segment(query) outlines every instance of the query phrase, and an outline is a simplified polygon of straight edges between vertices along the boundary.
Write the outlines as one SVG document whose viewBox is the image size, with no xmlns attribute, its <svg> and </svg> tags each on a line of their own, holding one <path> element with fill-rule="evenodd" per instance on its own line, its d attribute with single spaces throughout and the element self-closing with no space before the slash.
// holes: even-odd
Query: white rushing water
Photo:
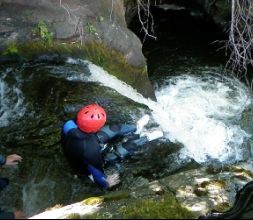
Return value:
<svg viewBox="0 0 253 220">
<path fill-rule="evenodd" d="M 144 104 L 149 107 L 154 120 L 161 128 L 169 141 L 177 143 L 181 143 L 184 147 L 181 151 L 182 156 L 189 156 L 199 163 L 207 162 L 210 158 L 225 162 L 232 159 L 236 161 L 243 159 L 243 142 L 252 136 L 240 128 L 239 121 L 244 110 L 250 106 L 252 102 L 250 91 L 241 83 L 237 79 L 233 79 L 219 76 L 209 72 L 205 72 L 205 77 L 188 75 L 174 76 L 165 80 L 163 84 L 156 91 L 157 102 L 145 98 L 130 86 L 109 74 L 101 68 L 89 62 L 80 60 L 69 59 L 67 63 L 76 64 L 80 64 L 80 62 L 88 66 L 91 73 L 88 80 L 98 82 L 119 92 L 121 95 L 126 96 L 136 102 Z M 69 80 L 77 80 L 76 76 L 72 79 L 70 75 Z M 83 79 L 87 80 L 87 74 Z M 82 80 L 82 76 L 78 79 Z"/>
<path fill-rule="evenodd" d="M 155 119 L 159 123 L 166 135 L 172 142 L 181 142 L 184 146 L 182 153 L 193 158 L 196 161 L 201 163 L 206 161 L 211 158 L 224 162 L 233 158 L 235 162 L 243 159 L 243 154 L 242 143 L 251 136 L 243 131 L 238 124 L 243 111 L 251 104 L 251 99 L 249 91 L 237 80 L 223 77 L 223 82 L 218 75 L 209 75 L 201 77 L 185 75 L 171 78 L 166 81 L 164 86 L 161 87 L 156 93 L 158 108 L 154 110 L 153 115 Z"/>
<path fill-rule="evenodd" d="M 8 83 L 7 81 L 8 75 L 11 75 L 12 69 L 10 68 L 0 74 L 0 127 L 8 126 L 7 125 L 12 121 L 13 121 L 18 118 L 23 116 L 25 112 L 24 99 L 22 92 L 19 87 L 20 85 L 19 86 L 20 79 L 18 79 L 18 76 L 15 76 L 15 83 Z"/>
</svg>

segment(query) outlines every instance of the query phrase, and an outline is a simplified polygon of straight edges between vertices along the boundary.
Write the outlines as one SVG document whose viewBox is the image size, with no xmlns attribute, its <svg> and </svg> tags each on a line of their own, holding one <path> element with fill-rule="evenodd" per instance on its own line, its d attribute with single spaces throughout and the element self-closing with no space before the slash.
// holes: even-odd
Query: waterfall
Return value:
<svg viewBox="0 0 253 220">
<path fill-rule="evenodd" d="M 89 70 L 91 74 L 90 76 L 84 75 L 78 76 L 76 75 L 68 76 L 69 81 L 70 80 L 81 80 L 93 82 L 98 82 L 105 86 L 109 87 L 115 90 L 122 95 L 125 96 L 127 95 L 127 97 L 136 102 L 139 103 L 149 106 L 155 105 L 157 104 L 153 101 L 149 99 L 144 98 L 143 96 L 130 86 L 111 75 L 104 70 L 100 67 L 89 62 L 84 60 L 76 59 L 69 58 L 67 62 L 73 64 L 82 64 L 88 67 Z"/>
<path fill-rule="evenodd" d="M 25 112 L 24 98 L 20 88 L 20 80 L 17 75 L 16 77 L 15 75 L 15 83 L 8 83 L 9 79 L 7 78 L 11 76 L 12 70 L 13 69 L 9 68 L 6 71 L 1 73 L 0 78 L 0 127 L 2 127 L 7 126 L 10 122 L 15 120 L 23 116 Z"/>
<path fill-rule="evenodd" d="M 150 109 L 153 120 L 158 124 L 163 131 L 167 140 L 173 142 L 182 144 L 184 146 L 181 152 L 182 156 L 188 156 L 200 163 L 204 163 L 211 159 L 217 160 L 221 162 L 227 162 L 225 161 L 235 162 L 243 159 L 244 148 L 243 143 L 252 137 L 238 125 L 242 114 L 252 103 L 251 93 L 238 79 L 222 76 L 215 73 L 206 71 L 203 75 L 184 75 L 168 77 L 156 91 L 157 102 L 145 98 L 130 86 L 111 75 L 101 68 L 87 61 L 81 60 L 69 59 L 67 62 L 71 64 L 85 65 L 91 73 L 89 77 L 85 76 L 69 76 L 68 80 L 87 80 L 100 83 L 115 90 L 122 95 L 136 102 L 144 104 Z"/>
</svg>

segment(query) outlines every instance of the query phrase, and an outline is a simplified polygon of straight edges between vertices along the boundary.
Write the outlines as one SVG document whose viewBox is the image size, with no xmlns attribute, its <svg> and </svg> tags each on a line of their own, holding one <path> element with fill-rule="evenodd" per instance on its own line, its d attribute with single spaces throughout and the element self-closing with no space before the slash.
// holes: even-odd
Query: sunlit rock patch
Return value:
<svg viewBox="0 0 253 220">
<path fill-rule="evenodd" d="M 218 211 L 225 211 L 232 207 L 235 200 L 236 192 L 253 179 L 252 168 L 252 163 L 242 164 L 235 166 L 224 166 L 221 168 L 208 168 L 204 167 L 200 169 L 196 169 L 183 172 L 169 176 L 165 178 L 153 181 L 147 183 L 147 179 L 141 186 L 137 184 L 128 191 L 120 191 L 109 192 L 102 196 L 96 197 L 91 197 L 81 202 L 63 207 L 57 207 L 53 209 L 32 217 L 32 219 L 39 218 L 91 218 L 143 218 L 152 216 L 154 218 L 175 218 L 179 219 L 188 218 L 195 218 L 201 215 L 205 215 L 214 209 Z"/>
</svg>

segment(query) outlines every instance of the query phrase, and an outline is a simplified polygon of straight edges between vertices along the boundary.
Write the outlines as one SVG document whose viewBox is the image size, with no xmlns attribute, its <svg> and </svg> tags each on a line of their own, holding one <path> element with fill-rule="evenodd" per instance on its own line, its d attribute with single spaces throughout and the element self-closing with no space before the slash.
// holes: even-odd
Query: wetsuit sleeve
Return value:
<svg viewBox="0 0 253 220">
<path fill-rule="evenodd" d="M 16 218 L 14 217 L 14 213 L 12 212 L 3 212 L 0 208 L 0 219 L 12 219 Z"/>
<path fill-rule="evenodd" d="M 118 125 L 114 124 L 116 125 L 104 126 L 98 133 L 97 131 L 97 135 L 101 143 L 106 143 L 113 139 L 117 137 L 124 136 L 135 132 L 137 128 L 135 124 L 126 124 Z"/>
<path fill-rule="evenodd" d="M 91 165 L 88 165 L 88 169 L 92 176 L 94 181 L 95 182 L 103 188 L 105 189 L 108 188 L 109 184 L 108 186 L 108 183 L 106 179 L 106 176 L 103 171 L 100 170 Z"/>
<path fill-rule="evenodd" d="M 4 156 L 0 155 L 0 165 L 4 165 L 6 162 L 6 158 Z"/>
<path fill-rule="evenodd" d="M 63 126 L 63 133 L 66 135 L 69 131 L 78 127 L 74 121 L 72 120 L 68 120 Z"/>
</svg>

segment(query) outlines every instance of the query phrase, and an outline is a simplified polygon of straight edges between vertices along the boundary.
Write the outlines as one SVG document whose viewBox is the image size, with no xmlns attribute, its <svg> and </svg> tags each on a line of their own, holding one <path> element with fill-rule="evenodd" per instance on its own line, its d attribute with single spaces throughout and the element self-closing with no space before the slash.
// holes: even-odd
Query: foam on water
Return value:
<svg viewBox="0 0 253 220">
<path fill-rule="evenodd" d="M 242 113 L 251 103 L 251 99 L 249 91 L 238 80 L 217 76 L 219 75 L 193 76 L 185 75 L 168 79 L 162 87 L 156 92 L 159 108 L 154 109 L 153 115 L 156 121 L 160 124 L 168 139 L 174 142 L 179 142 L 184 145 L 183 152 L 188 156 L 192 157 L 198 162 L 206 162 L 209 158 L 217 159 L 222 162 L 232 158 L 236 160 L 242 159 L 240 148 L 245 139 L 249 139 L 250 135 L 243 131 L 238 124 Z"/>
<path fill-rule="evenodd" d="M 16 83 L 12 84 L 8 83 L 7 80 L 8 74 L 11 74 L 12 70 L 11 67 L 4 72 L 1 73 L 0 78 L 0 127 L 2 127 L 6 126 L 12 121 L 18 118 L 23 116 L 25 112 L 24 99 L 21 89 L 19 88 L 19 84 L 20 80 L 18 76 L 14 76 Z"/>
</svg>

